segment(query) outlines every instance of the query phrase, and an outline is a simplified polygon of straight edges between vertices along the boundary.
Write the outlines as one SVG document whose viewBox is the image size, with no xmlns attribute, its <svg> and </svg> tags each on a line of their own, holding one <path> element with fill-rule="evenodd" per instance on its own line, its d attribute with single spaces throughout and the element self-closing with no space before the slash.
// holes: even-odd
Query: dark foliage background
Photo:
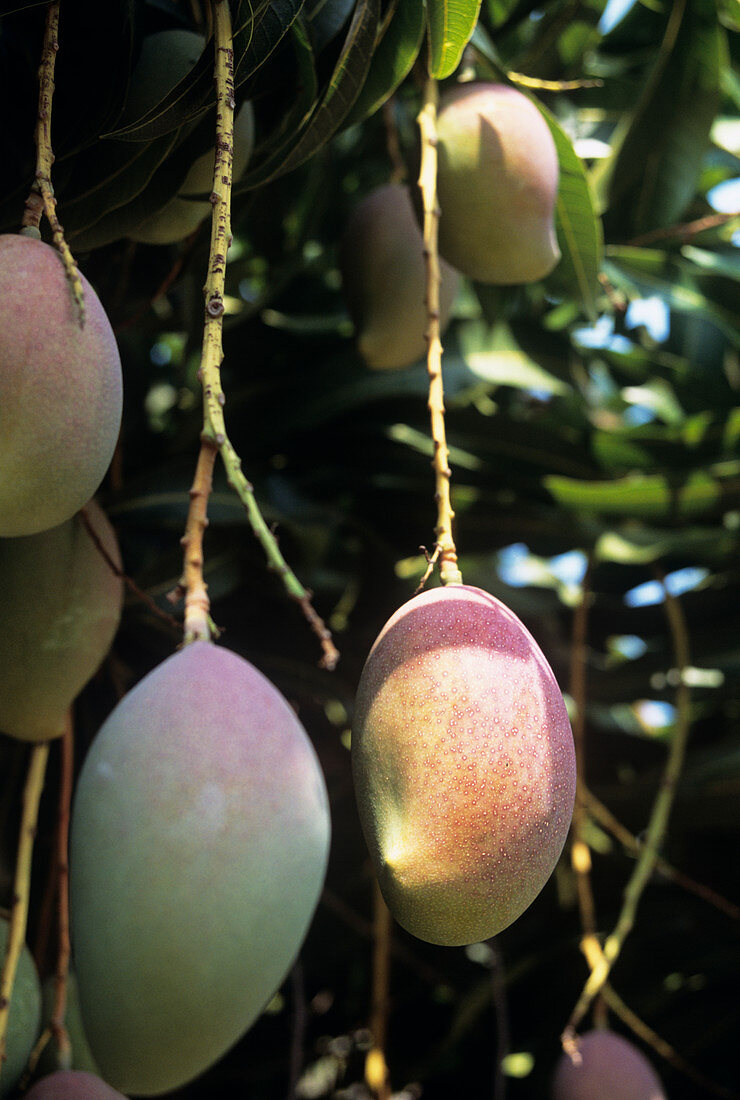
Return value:
<svg viewBox="0 0 740 1100">
<path fill-rule="evenodd" d="M 678 593 L 690 633 L 691 741 L 662 855 L 686 874 L 736 901 L 740 779 L 740 677 L 738 219 L 717 216 L 718 186 L 740 175 L 738 10 L 731 0 L 633 4 L 616 24 L 604 20 L 604 0 L 485 0 L 461 69 L 491 80 L 524 73 L 555 132 L 562 172 L 557 225 L 564 260 L 545 282 L 526 287 L 464 286 L 445 345 L 445 378 L 458 542 L 464 578 L 508 602 L 538 639 L 568 692 L 574 615 L 589 558 L 586 782 L 635 836 L 643 831 L 676 723 L 674 646 L 657 577 Z M 320 755 L 330 794 L 334 835 L 326 889 L 299 961 L 267 1013 L 224 1060 L 177 1096 L 364 1097 L 363 1062 L 371 1000 L 372 877 L 355 812 L 347 749 L 354 691 L 366 653 L 381 625 L 418 584 L 435 521 L 424 363 L 399 372 L 372 373 L 356 355 L 337 270 L 337 243 L 357 198 L 391 175 L 390 133 L 413 179 L 419 87 L 412 66 L 422 44 L 423 0 L 232 1 L 239 97 L 254 103 L 258 146 L 235 197 L 222 368 L 228 430 L 283 550 L 331 626 L 343 658 L 334 674 L 319 669 L 317 642 L 265 563 L 238 499 L 217 476 L 206 543 L 206 576 L 223 642 L 261 668 L 297 707 Z M 126 389 L 121 445 L 101 498 L 119 536 L 127 573 L 166 612 L 182 568 L 180 545 L 201 425 L 198 367 L 208 226 L 177 246 L 136 245 L 126 234 L 177 190 L 193 158 L 213 141 L 211 52 L 158 108 L 121 131 L 121 107 L 142 39 L 159 28 L 197 25 L 202 6 L 155 0 L 62 3 L 53 132 L 57 199 L 71 247 L 106 306 L 119 338 Z M 471 950 L 433 948 L 395 928 L 387 1057 L 396 1092 L 427 1099 L 492 1096 L 498 1058 L 510 1100 L 545 1097 L 562 1030 L 586 975 L 572 872 L 565 858 L 541 896 L 496 942 Z M 729 1090 L 737 1085 L 738 922 L 700 897 L 656 873 L 612 979 L 623 1001 L 704 1075 Z M 33 173 L 35 86 L 45 6 L 15 0 L 0 21 L 0 229 L 15 230 Z M 132 594 L 112 653 L 76 707 L 78 760 L 118 696 L 175 648 L 179 634 Z M 634 858 L 596 822 L 589 823 L 599 931 L 612 929 Z M 2 740 L 3 890 L 7 878 L 25 749 Z M 52 764 L 39 838 L 31 943 L 37 933 L 54 817 Z M 687 1076 L 649 1051 L 672 1099 L 729 1094 Z M 474 19 L 476 5 L 446 3 Z"/>
</svg>

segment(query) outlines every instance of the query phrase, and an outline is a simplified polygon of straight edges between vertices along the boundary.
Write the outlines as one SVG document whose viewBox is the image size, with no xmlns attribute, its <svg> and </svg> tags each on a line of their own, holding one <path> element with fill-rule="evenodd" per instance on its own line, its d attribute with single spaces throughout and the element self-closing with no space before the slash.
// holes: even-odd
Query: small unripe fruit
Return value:
<svg viewBox="0 0 740 1100">
<path fill-rule="evenodd" d="M 22 740 L 41 741 L 62 735 L 66 713 L 77 695 L 96 671 L 109 649 L 119 623 L 123 599 L 123 585 L 93 541 L 79 515 L 59 526 L 28 537 L 0 540 L 0 732 Z M 87 507 L 88 520 L 107 553 L 119 569 L 121 565 L 116 535 L 101 509 L 92 501 Z"/>
<path fill-rule="evenodd" d="M 26 1100 L 125 1100 L 122 1094 L 109 1086 L 99 1077 L 88 1072 L 72 1070 L 68 1071 L 59 1071 L 42 1078 L 25 1094 Z"/>
<path fill-rule="evenodd" d="M 84 762 L 73 803 L 70 866 L 70 908 L 72 941 L 83 1022 L 93 1056 L 107 1082 L 127 1093 L 150 1096 L 173 1090 L 208 1068 L 249 1028 L 283 980 L 299 950 L 321 891 L 329 846 L 330 825 L 326 790 L 313 747 L 292 709 L 272 684 L 248 662 L 213 643 L 197 640 L 167 659 L 122 699 L 101 728 Z"/>
<path fill-rule="evenodd" d="M 2 235 L 0 239 L 0 537 L 27 535 L 61 524 L 78 510 L 95 494 L 109 465 L 117 441 L 122 409 L 122 383 L 120 359 L 112 329 L 96 293 L 82 275 L 86 323 L 80 328 L 76 304 L 59 255 L 49 244 L 26 236 Z"/>
<path fill-rule="evenodd" d="M 197 63 L 205 47 L 205 37 L 197 32 L 182 28 L 169 28 L 147 35 L 143 40 L 140 53 L 131 78 L 121 122 L 122 126 L 134 124 L 160 103 Z"/>
<path fill-rule="evenodd" d="M 6 1059 L 3 1063 L 0 1075 L 0 1099 L 7 1096 L 24 1071 L 40 1029 L 41 1019 L 41 992 L 36 967 L 28 949 L 24 944 L 19 960 L 10 1002 L 6 1040 Z M 0 965 L 4 959 L 7 947 L 9 927 L 7 919 L 0 918 Z"/>
<path fill-rule="evenodd" d="M 522 92 L 505 85 L 479 83 L 459 85 L 442 96 L 437 124 L 439 225 L 439 252 L 462 273 L 483 283 L 518 284 L 540 280 L 549 273 L 561 257 L 554 228 L 554 210 L 558 185 L 558 158 L 551 132 L 537 108 Z"/>
<path fill-rule="evenodd" d="M 577 1038 L 578 1055 L 575 1060 L 566 1052 L 560 1058 L 553 1078 L 551 1100 L 637 1100 L 667 1100 L 660 1081 L 649 1061 L 631 1042 L 610 1030 L 593 1030 Z"/>
<path fill-rule="evenodd" d="M 191 167 L 179 192 L 163 208 L 140 224 L 129 235 L 138 242 L 157 245 L 173 243 L 182 240 L 196 229 L 212 211 L 212 205 L 208 200 L 197 201 L 186 197 L 212 190 L 213 182 L 215 150 L 210 150 L 197 159 Z M 251 102 L 245 102 L 234 119 L 232 179 L 236 182 L 245 170 L 254 148 L 254 112 Z"/>
<path fill-rule="evenodd" d="M 422 235 L 407 188 L 399 184 L 388 184 L 370 192 L 354 209 L 345 229 L 340 249 L 340 261 L 345 299 L 356 328 L 358 350 L 369 367 L 376 369 L 404 368 L 425 355 L 427 345 L 426 274 Z M 459 283 L 459 275 L 443 261 L 440 265 L 440 331 L 445 331 Z"/>
<path fill-rule="evenodd" d="M 419 938 L 438 944 L 461 945 L 487 939 L 504 929 L 530 905 L 550 876 L 563 847 L 572 814 L 575 791 L 575 761 L 572 734 L 562 695 L 544 655 L 519 619 L 499 601 L 479 589 L 461 584 L 424 592 L 401 607 L 386 624 L 370 651 L 358 688 L 352 736 L 352 762 L 360 818 L 383 895 L 397 922 Z"/>
</svg>

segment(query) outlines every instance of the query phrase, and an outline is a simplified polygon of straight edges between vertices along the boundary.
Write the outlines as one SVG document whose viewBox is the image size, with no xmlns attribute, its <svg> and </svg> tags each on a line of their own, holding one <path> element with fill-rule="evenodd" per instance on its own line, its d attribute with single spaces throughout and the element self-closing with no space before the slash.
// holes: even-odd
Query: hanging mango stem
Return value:
<svg viewBox="0 0 740 1100">
<path fill-rule="evenodd" d="M 39 80 L 39 95 L 36 126 L 34 135 L 36 147 L 36 166 L 34 182 L 26 200 L 20 233 L 39 239 L 40 235 L 39 227 L 42 214 L 46 215 L 51 228 L 54 244 L 59 251 L 72 292 L 80 326 L 84 326 L 85 313 L 82 282 L 56 213 L 56 201 L 51 180 L 51 174 L 54 157 L 51 141 L 51 123 L 56 55 L 59 49 L 58 34 L 60 0 L 51 0 L 47 7 L 41 61 L 38 72 Z"/>
<path fill-rule="evenodd" d="M 661 782 L 654 801 L 639 858 L 625 889 L 622 907 L 613 930 L 605 941 L 601 957 L 597 959 L 561 1037 L 564 1047 L 573 1041 L 575 1030 L 595 999 L 602 991 L 633 927 L 640 899 L 655 869 L 666 832 L 677 785 L 683 766 L 691 724 L 691 693 L 684 674 L 690 663 L 689 635 L 681 604 L 665 587 L 663 573 L 656 568 L 656 577 L 663 586 L 664 608 L 673 644 L 675 662 L 679 679 L 675 698 L 676 722 Z"/>
<path fill-rule="evenodd" d="M 435 498 L 437 506 L 436 543 L 422 586 L 438 560 L 442 584 L 462 584 L 462 575 L 458 567 L 456 549 L 452 531 L 454 512 L 451 506 L 449 453 L 446 441 L 444 395 L 442 372 L 442 346 L 440 338 L 439 305 L 440 275 L 438 247 L 438 224 L 440 213 L 437 200 L 437 135 L 436 130 L 438 91 L 436 80 L 427 75 L 424 86 L 423 104 L 417 119 L 421 140 L 421 160 L 418 181 L 423 203 L 423 233 L 426 274 L 427 337 L 427 366 L 429 377 L 429 407 L 434 450 Z"/>
<path fill-rule="evenodd" d="M 215 47 L 215 76 L 217 99 L 217 130 L 208 272 L 204 289 L 205 309 L 204 332 L 199 375 L 203 394 L 203 423 L 200 452 L 190 496 L 190 505 L 183 543 L 185 549 L 183 574 L 178 588 L 185 593 L 184 642 L 209 638 L 218 632 L 210 616 L 210 603 L 203 574 L 203 536 L 207 523 L 207 507 L 216 455 L 221 456 L 229 485 L 236 491 L 246 511 L 252 530 L 261 543 L 270 569 L 280 575 L 286 592 L 298 603 L 323 648 L 322 667 L 334 669 L 339 657 L 330 632 L 312 605 L 310 592 L 303 587 L 283 557 L 274 534 L 267 525 L 256 501 L 253 487 L 242 471 L 240 459 L 227 434 L 224 417 L 225 395 L 222 387 L 220 369 L 223 358 L 222 336 L 227 252 L 231 241 L 231 203 L 235 98 L 233 36 L 228 0 L 212 0 Z"/>
</svg>

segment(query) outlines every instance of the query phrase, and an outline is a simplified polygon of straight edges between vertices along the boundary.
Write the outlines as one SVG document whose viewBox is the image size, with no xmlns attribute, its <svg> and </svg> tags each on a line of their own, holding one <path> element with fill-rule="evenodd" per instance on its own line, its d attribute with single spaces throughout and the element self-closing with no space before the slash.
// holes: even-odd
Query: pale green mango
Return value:
<svg viewBox="0 0 740 1100">
<path fill-rule="evenodd" d="M 68 708 L 93 675 L 108 652 L 119 623 L 123 600 L 123 584 L 91 539 L 79 515 L 59 526 L 31 536 L 0 541 L 0 732 L 22 740 L 43 741 L 62 735 Z M 114 531 L 99 506 L 91 501 L 86 508 L 93 528 L 112 561 L 121 569 L 121 560 Z"/>
<path fill-rule="evenodd" d="M 0 1098 L 6 1097 L 23 1073 L 40 1030 L 41 1016 L 41 990 L 35 964 L 28 948 L 24 945 L 20 956 L 11 997 L 6 1040 L 6 1060 L 0 1069 Z M 0 917 L 0 968 L 4 962 L 8 939 L 8 920 Z"/>
<path fill-rule="evenodd" d="M 466 276 L 485 283 L 502 284 L 529 283 L 546 277 L 561 257 L 553 222 L 559 175 L 558 157 L 552 135 L 541 113 L 530 99 L 512 86 L 484 83 L 462 84 L 446 92 L 441 99 L 437 124 L 439 227 L 439 253 Z"/>
<path fill-rule="evenodd" d="M 352 764 L 361 823 L 385 901 L 400 924 L 419 938 L 438 944 L 461 945 L 487 939 L 511 924 L 534 900 L 550 876 L 563 848 L 572 814 L 575 791 L 575 753 L 568 716 L 558 684 L 540 648 L 518 618 L 498 600 L 479 589 L 461 584 L 424 592 L 401 607 L 386 624 L 371 649 L 359 683 L 352 732 Z"/>
<path fill-rule="evenodd" d="M 315 752 L 293 710 L 271 683 L 247 661 L 209 641 L 191 643 L 162 663 L 125 696 L 101 728 L 84 763 L 74 798 L 71 829 L 70 895 L 72 943 L 84 1026 L 92 1053 L 106 1081 L 122 1091 L 147 1096 L 168 1092 L 199 1074 L 223 1054 L 253 1022 L 280 985 L 298 953 L 322 888 L 329 845 L 330 825 L 326 790 Z"/>
<path fill-rule="evenodd" d="M 211 149 L 197 159 L 191 167 L 180 191 L 163 208 L 140 224 L 129 236 L 140 243 L 157 244 L 176 243 L 195 231 L 212 210 L 211 201 L 191 199 L 187 197 L 211 191 L 213 184 L 215 149 Z M 254 112 L 251 103 L 245 102 L 234 119 L 232 179 L 236 182 L 245 170 L 254 148 Z"/>
</svg>

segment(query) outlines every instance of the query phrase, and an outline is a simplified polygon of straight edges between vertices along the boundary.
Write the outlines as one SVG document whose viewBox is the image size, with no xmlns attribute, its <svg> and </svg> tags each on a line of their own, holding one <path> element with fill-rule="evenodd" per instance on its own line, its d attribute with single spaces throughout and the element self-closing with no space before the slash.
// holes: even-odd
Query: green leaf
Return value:
<svg viewBox="0 0 740 1100">
<path fill-rule="evenodd" d="M 499 322 L 491 331 L 485 323 L 473 322 L 461 327 L 460 342 L 462 357 L 474 374 L 488 383 L 513 386 L 520 389 L 542 391 L 551 394 L 568 392 L 570 387 L 536 363 L 520 346 L 506 322 Z"/>
<path fill-rule="evenodd" d="M 557 150 L 560 174 L 556 206 L 556 229 L 561 259 L 547 283 L 579 300 L 590 319 L 597 318 L 596 300 L 600 290 L 598 278 L 603 260 L 603 236 L 601 222 L 596 212 L 585 167 L 573 148 L 571 141 L 552 114 L 540 104 L 534 101 L 551 131 Z"/>
<path fill-rule="evenodd" d="M 302 164 L 333 136 L 345 120 L 366 79 L 375 43 L 380 12 L 380 0 L 359 0 L 339 57 L 325 92 L 300 135 L 292 140 L 290 149 L 286 153 L 282 147 L 253 172 L 244 177 L 245 183 L 252 188 L 286 173 Z"/>
<path fill-rule="evenodd" d="M 389 97 L 409 73 L 419 53 L 425 26 L 425 9 L 424 0 L 396 0 L 390 20 L 386 17 L 381 38 L 374 53 L 367 78 L 359 96 L 346 120 L 347 125 L 358 122 L 374 113 Z"/>
<path fill-rule="evenodd" d="M 438 80 L 447 78 L 455 71 L 459 64 L 465 47 L 470 39 L 478 20 L 481 0 L 427 0 L 427 19 L 430 57 L 429 62 L 429 71 L 431 76 Z"/>
<path fill-rule="evenodd" d="M 740 462 L 734 461 L 718 464 L 709 468 L 690 471 L 686 476 L 673 477 L 663 474 L 646 475 L 638 473 L 610 481 L 583 481 L 555 475 L 545 477 L 544 484 L 558 504 L 570 509 L 617 515 L 679 517 L 683 518 L 714 510 L 718 507 L 736 507 L 740 501 Z"/>
<path fill-rule="evenodd" d="M 727 66 L 727 45 L 725 32 L 717 21 L 716 6 L 713 0 L 678 0 L 671 7 L 666 30 L 656 62 L 633 114 L 626 127 L 615 138 L 616 153 L 608 169 L 608 224 L 612 235 L 630 237 L 677 222 L 693 196 L 713 121 L 720 105 L 722 72 Z"/>
<path fill-rule="evenodd" d="M 604 269 L 610 281 L 615 287 L 624 291 L 632 298 L 658 293 L 672 310 L 689 314 L 701 314 L 718 326 L 727 339 L 740 347 L 740 311 L 732 311 L 710 299 L 699 287 L 694 266 L 678 261 L 672 256 L 659 250 L 642 248 L 634 246 L 609 246 L 606 251 Z"/>
</svg>

